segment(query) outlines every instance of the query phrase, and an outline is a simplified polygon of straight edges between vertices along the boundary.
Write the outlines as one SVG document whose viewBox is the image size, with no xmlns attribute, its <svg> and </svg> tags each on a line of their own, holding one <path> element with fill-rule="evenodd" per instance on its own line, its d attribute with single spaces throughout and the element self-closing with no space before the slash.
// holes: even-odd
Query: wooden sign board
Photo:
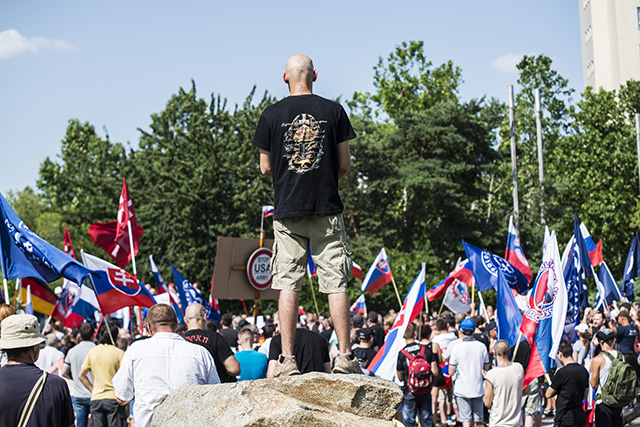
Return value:
<svg viewBox="0 0 640 427">
<path fill-rule="evenodd" d="M 259 248 L 259 239 L 252 239 L 220 237 L 218 240 L 214 271 L 214 280 L 212 294 L 212 298 L 225 299 L 243 299 L 254 300 L 256 291 L 250 284 L 247 275 L 246 267 L 248 259 L 255 250 Z M 279 291 L 271 289 L 260 292 L 260 300 L 278 300 L 279 296 Z M 263 247 L 272 248 L 273 244 L 273 239 L 265 239 L 263 243 Z"/>
</svg>

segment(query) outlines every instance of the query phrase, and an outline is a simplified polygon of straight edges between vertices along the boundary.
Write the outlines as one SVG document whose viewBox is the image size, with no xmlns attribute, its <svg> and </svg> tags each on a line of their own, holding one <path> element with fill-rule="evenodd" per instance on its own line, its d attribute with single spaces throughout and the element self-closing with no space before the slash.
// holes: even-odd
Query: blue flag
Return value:
<svg viewBox="0 0 640 427">
<path fill-rule="evenodd" d="M 153 255 L 149 255 L 149 259 L 151 267 L 152 272 L 158 293 L 156 297 L 156 301 L 161 302 L 166 299 L 166 302 L 173 307 L 177 317 L 178 323 L 184 323 L 184 318 L 183 313 L 176 301 L 173 298 L 162 278 L 158 269 L 153 259 Z"/>
<path fill-rule="evenodd" d="M 604 260 L 600 265 L 599 276 L 600 281 L 602 284 L 603 296 L 603 300 L 608 307 L 615 301 L 620 301 L 623 297 L 623 296 L 617 283 L 613 277 Z"/>
<path fill-rule="evenodd" d="M 469 267 L 475 278 L 478 291 L 484 291 L 492 288 L 497 290 L 498 276 L 498 270 L 502 271 L 507 284 L 521 294 L 528 290 L 528 281 L 521 272 L 520 272 L 504 259 L 467 243 L 462 241 L 469 263 Z"/>
<path fill-rule="evenodd" d="M 578 268 L 584 271 L 584 278 L 589 277 L 593 274 L 593 270 L 590 255 L 589 257 L 589 252 L 586 246 L 584 237 L 581 230 L 580 226 L 580 222 L 578 218 L 577 214 L 574 213 L 574 231 L 575 243 L 577 248 L 578 262 L 579 263 Z"/>
<path fill-rule="evenodd" d="M 501 270 L 498 270 L 497 293 L 497 308 L 496 312 L 497 326 L 497 339 L 506 340 L 512 348 L 517 342 L 520 326 L 522 322 L 522 315 L 520 310 Z"/>
<path fill-rule="evenodd" d="M 0 252 L 0 263 L 3 275 L 7 280 L 11 280 L 26 277 L 36 278 L 44 282 L 50 283 L 64 277 L 76 283 L 81 283 L 85 277 L 94 273 L 92 271 L 67 254 L 42 239 L 30 230 L 17 215 L 0 192 L 0 195 Z"/>
<path fill-rule="evenodd" d="M 173 272 L 175 284 L 179 294 L 183 310 L 186 310 L 189 304 L 196 302 L 202 305 L 206 309 L 207 315 L 207 319 L 219 322 L 221 319 L 220 313 L 213 309 L 203 296 L 199 290 L 194 287 L 192 283 L 185 279 L 183 275 L 170 263 Z"/>
<path fill-rule="evenodd" d="M 625 296 L 630 300 L 633 300 L 633 279 L 640 276 L 639 260 L 640 256 L 640 244 L 638 234 L 636 231 L 625 263 L 623 279 L 623 287 Z"/>
<path fill-rule="evenodd" d="M 575 245 L 572 240 L 569 245 L 570 249 L 569 250 L 568 259 L 563 274 L 567 291 L 567 312 L 565 322 L 565 332 L 567 335 L 570 342 L 573 342 L 573 337 L 575 337 L 575 326 L 580 323 L 580 300 L 582 285 L 579 279 L 580 273 L 576 267 L 577 263 L 575 253 Z"/>
</svg>

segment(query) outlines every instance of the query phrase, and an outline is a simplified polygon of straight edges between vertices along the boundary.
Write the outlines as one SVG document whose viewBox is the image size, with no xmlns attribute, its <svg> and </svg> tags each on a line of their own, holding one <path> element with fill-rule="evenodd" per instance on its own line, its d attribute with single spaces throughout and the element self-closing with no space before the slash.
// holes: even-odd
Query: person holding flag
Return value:
<svg viewBox="0 0 640 427">
<path fill-rule="evenodd" d="M 328 294 L 330 311 L 338 338 L 340 352 L 334 368 L 335 373 L 361 373 L 360 366 L 353 358 L 350 347 L 350 321 L 347 281 L 352 271 L 351 251 L 347 245 L 344 221 L 342 216 L 343 206 L 338 189 L 338 183 L 350 170 L 349 140 L 356 136 L 345 111 L 339 104 L 312 94 L 312 87 L 317 75 L 310 58 L 304 55 L 294 55 L 287 60 L 283 79 L 289 86 L 290 96 L 265 109 L 260 118 L 252 143 L 260 149 L 260 169 L 263 175 L 272 178 L 274 187 L 274 246 L 271 270 L 273 277 L 272 288 L 280 290 L 279 305 L 282 351 L 274 376 L 298 374 L 299 370 L 293 355 L 299 294 L 305 276 L 306 250 L 308 246 L 318 270 L 320 292 Z"/>
</svg>

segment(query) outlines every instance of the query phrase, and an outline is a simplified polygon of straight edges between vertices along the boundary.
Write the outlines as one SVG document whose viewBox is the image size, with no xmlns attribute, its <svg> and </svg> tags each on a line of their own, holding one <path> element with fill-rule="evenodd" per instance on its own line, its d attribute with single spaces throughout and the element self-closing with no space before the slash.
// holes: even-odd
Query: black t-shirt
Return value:
<svg viewBox="0 0 640 427">
<path fill-rule="evenodd" d="M 423 346 L 425 348 L 424 355 L 425 360 L 430 363 L 437 362 L 436 358 L 429 347 L 420 344 L 415 342 L 408 344 L 402 349 L 406 351 L 411 355 L 414 356 L 420 353 Z M 403 373 L 404 382 L 403 391 L 407 392 L 408 367 L 410 363 L 410 359 L 401 351 L 398 354 L 397 365 L 396 370 Z M 435 372 L 432 374 L 435 375 Z"/>
<path fill-rule="evenodd" d="M 384 343 L 385 339 L 385 332 L 383 327 L 378 324 L 375 324 L 370 327 L 374 334 L 374 338 L 373 347 L 378 346 L 376 347 L 381 348 Z"/>
<path fill-rule="evenodd" d="M 228 357 L 235 356 L 224 338 L 216 332 L 207 330 L 197 329 L 195 330 L 188 330 L 183 337 L 189 342 L 200 345 L 207 349 L 214 359 L 216 369 L 222 383 L 236 382 L 237 381 L 236 377 L 228 374 L 224 366 L 224 362 Z"/>
<path fill-rule="evenodd" d="M 218 332 L 226 341 L 230 348 L 237 348 L 238 346 L 238 334 L 237 330 L 232 328 L 226 328 L 228 329 L 221 328 Z"/>
<path fill-rule="evenodd" d="M 369 364 L 373 359 L 377 353 L 373 348 L 366 348 L 356 347 L 351 350 L 356 359 L 357 358 L 359 363 L 362 368 L 367 368 Z"/>
<path fill-rule="evenodd" d="M 16 426 L 24 406 L 36 382 L 44 372 L 33 364 L 19 364 L 17 365 L 6 365 L 0 369 L 0 426 Z M 65 381 L 60 376 L 48 374 L 43 391 L 37 401 L 27 427 L 67 427 L 74 424 L 74 415 L 72 403 L 68 387 Z"/>
<path fill-rule="evenodd" d="M 339 104 L 316 95 L 310 94 L 288 97 L 265 109 L 260 118 L 252 143 L 259 148 L 270 152 L 271 169 L 275 195 L 274 199 L 275 209 L 274 219 L 299 216 L 326 216 L 338 214 L 343 211 L 343 205 L 338 192 L 338 144 L 352 139 L 356 136 L 345 111 Z"/>
<path fill-rule="evenodd" d="M 617 326 L 616 330 L 617 334 L 616 341 L 619 344 L 621 353 L 625 355 L 631 354 L 635 354 L 635 350 L 634 346 L 636 337 L 638 334 L 637 328 L 633 325 L 628 325 L 624 326 Z"/>
<path fill-rule="evenodd" d="M 551 386 L 557 393 L 555 423 L 564 426 L 578 426 L 586 424 L 586 415 L 582 406 L 585 391 L 589 386 L 589 375 L 584 367 L 576 363 L 571 363 L 556 371 Z"/>
<path fill-rule="evenodd" d="M 305 328 L 297 328 L 295 334 L 294 349 L 294 353 L 299 371 L 303 374 L 310 372 L 325 372 L 324 368 L 324 364 L 330 362 L 328 347 L 328 342 L 322 335 L 312 332 Z M 281 352 L 281 335 L 275 335 L 270 343 L 269 360 L 277 360 Z"/>
</svg>

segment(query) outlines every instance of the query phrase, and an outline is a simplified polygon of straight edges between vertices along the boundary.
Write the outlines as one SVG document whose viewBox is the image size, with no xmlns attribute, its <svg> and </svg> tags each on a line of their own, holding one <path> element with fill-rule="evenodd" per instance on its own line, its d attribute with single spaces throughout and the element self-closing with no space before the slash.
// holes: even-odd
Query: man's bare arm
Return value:
<svg viewBox="0 0 640 427">
<path fill-rule="evenodd" d="M 262 174 L 270 178 L 272 177 L 271 165 L 270 158 L 270 152 L 262 149 L 260 149 L 260 169 Z"/>
<path fill-rule="evenodd" d="M 235 357 L 236 356 L 230 356 L 222 362 L 228 374 L 232 376 L 237 376 L 239 375 L 241 370 L 240 365 L 238 361 Z"/>
<path fill-rule="evenodd" d="M 81 369 L 78 375 L 78 378 L 87 389 L 91 392 L 93 391 L 93 386 L 91 382 L 89 380 L 87 376 L 88 371 L 84 369 Z"/>
<path fill-rule="evenodd" d="M 341 179 L 346 176 L 350 169 L 351 165 L 349 147 L 349 141 L 345 141 L 337 144 L 338 154 L 338 159 L 339 165 L 338 174 L 338 178 Z"/>
<path fill-rule="evenodd" d="M 490 409 L 492 406 L 494 392 L 492 383 L 486 380 L 484 382 L 484 391 L 483 402 L 486 407 Z"/>
</svg>

